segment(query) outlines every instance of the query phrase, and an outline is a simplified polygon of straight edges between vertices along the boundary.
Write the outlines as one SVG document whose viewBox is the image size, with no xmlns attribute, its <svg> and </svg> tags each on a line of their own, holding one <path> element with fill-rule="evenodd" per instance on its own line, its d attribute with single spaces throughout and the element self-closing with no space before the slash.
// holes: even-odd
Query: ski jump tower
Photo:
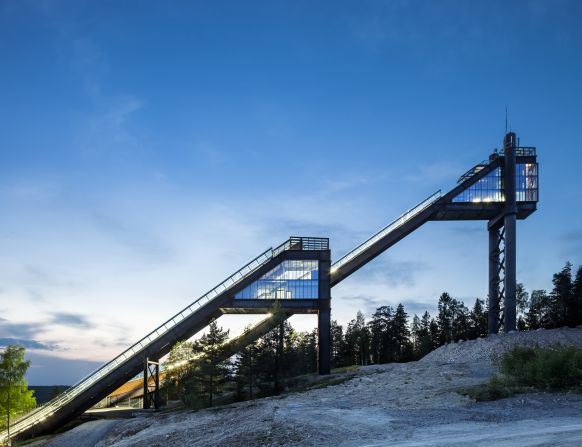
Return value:
<svg viewBox="0 0 582 447">
<path fill-rule="evenodd" d="M 488 159 L 474 166 L 459 178 L 457 184 L 444 195 L 438 190 L 332 264 L 328 238 L 292 237 L 274 249 L 270 248 L 115 358 L 42 407 L 17 421 L 12 428 L 12 434 L 19 439 L 53 431 L 92 406 L 140 372 L 144 371 L 144 406 L 158 407 L 159 359 L 168 353 L 176 342 L 190 338 L 215 319 L 226 313 L 267 313 L 266 318 L 224 347 L 223 357 L 227 358 L 266 333 L 294 314 L 311 313 L 318 315 L 319 341 L 319 374 L 330 373 L 330 320 L 331 288 L 429 221 L 486 220 L 489 234 L 489 333 L 496 333 L 501 329 L 508 332 L 516 329 L 516 220 L 525 219 L 536 210 L 538 198 L 538 165 L 535 147 L 521 147 L 515 134 L 511 132 L 505 135 L 502 149 L 491 154 Z M 1 432 L 0 441 L 7 439 L 7 432 Z M 279 310 L 276 315 L 271 312 L 276 303 Z M 150 383 L 156 384 L 150 391 Z"/>
</svg>

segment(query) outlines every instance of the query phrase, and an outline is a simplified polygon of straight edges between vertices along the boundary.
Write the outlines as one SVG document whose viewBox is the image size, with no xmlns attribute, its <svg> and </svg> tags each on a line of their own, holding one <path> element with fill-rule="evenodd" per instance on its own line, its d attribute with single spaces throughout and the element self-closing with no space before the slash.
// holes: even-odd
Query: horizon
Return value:
<svg viewBox="0 0 582 447">
<path fill-rule="evenodd" d="M 266 4 L 261 2 L 176 3 L 172 8 L 153 3 L 28 2 L 8 1 L 0 3 L 0 54 L 7 63 L 0 72 L 0 205 L 4 213 L 0 225 L 0 336 L 29 342 L 28 358 L 34 360 L 28 376 L 32 386 L 72 383 L 122 351 L 267 248 L 278 245 L 292 235 L 329 237 L 333 261 L 438 189 L 448 190 L 462 174 L 502 145 L 507 107 L 510 127 L 526 146 L 537 146 L 540 169 L 540 199 L 537 212 L 517 225 L 517 278 L 528 290 L 551 289 L 551 276 L 567 263 L 582 264 L 581 202 L 578 172 L 582 159 L 578 131 L 582 116 L 582 31 L 578 25 L 582 4 L 576 1 L 532 2 L 395 2 Z M 488 295 L 486 222 L 430 222 L 332 290 L 332 318 L 345 325 L 360 309 L 368 318 L 377 306 L 403 304 L 410 316 L 429 310 L 433 317 L 439 295 L 446 291 L 469 306 Z M 254 319 L 226 316 L 218 323 L 235 334 Z M 316 327 L 316 317 L 295 315 L 290 322 L 299 331 Z"/>
</svg>

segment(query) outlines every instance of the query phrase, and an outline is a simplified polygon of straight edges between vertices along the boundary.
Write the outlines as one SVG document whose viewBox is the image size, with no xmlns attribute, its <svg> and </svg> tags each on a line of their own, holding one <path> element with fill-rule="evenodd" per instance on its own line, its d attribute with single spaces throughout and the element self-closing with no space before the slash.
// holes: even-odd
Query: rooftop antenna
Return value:
<svg viewBox="0 0 582 447">
<path fill-rule="evenodd" d="M 505 134 L 507 134 L 508 130 L 508 109 L 506 105 L 505 110 Z"/>
</svg>

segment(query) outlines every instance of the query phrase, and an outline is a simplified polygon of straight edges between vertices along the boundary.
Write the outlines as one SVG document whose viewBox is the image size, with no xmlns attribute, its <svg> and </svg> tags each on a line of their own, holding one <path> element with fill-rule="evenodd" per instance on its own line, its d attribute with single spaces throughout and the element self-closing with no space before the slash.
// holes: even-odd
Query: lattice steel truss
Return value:
<svg viewBox="0 0 582 447">
<path fill-rule="evenodd" d="M 504 329 L 504 321 L 505 313 L 504 311 L 506 290 L 505 285 L 506 260 L 505 251 L 505 227 L 502 225 L 489 230 L 493 243 L 490 242 L 490 250 L 489 255 L 490 267 L 489 290 L 489 333 L 496 333 Z"/>
</svg>

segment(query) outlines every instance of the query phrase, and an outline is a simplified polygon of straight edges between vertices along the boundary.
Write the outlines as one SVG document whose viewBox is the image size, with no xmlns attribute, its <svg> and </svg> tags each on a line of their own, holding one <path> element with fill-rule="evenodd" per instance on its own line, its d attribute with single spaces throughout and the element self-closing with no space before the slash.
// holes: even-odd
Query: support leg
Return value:
<svg viewBox="0 0 582 447">
<path fill-rule="evenodd" d="M 331 366 L 331 320 L 329 300 L 325 300 L 325 303 L 320 303 L 320 308 L 318 314 L 318 368 L 320 376 L 330 374 Z"/>
<path fill-rule="evenodd" d="M 504 332 L 516 331 L 516 218 L 515 214 L 510 214 L 505 217 L 505 297 L 503 306 L 504 308 Z"/>
<path fill-rule="evenodd" d="M 159 380 L 159 362 L 150 360 L 149 358 L 146 358 L 144 364 L 143 405 L 144 410 L 152 408 L 159 409 L 160 407 Z"/>
<path fill-rule="evenodd" d="M 488 334 L 494 334 L 498 333 L 499 327 L 499 273 L 499 233 L 497 228 L 489 228 L 489 285 L 488 308 Z"/>
</svg>

